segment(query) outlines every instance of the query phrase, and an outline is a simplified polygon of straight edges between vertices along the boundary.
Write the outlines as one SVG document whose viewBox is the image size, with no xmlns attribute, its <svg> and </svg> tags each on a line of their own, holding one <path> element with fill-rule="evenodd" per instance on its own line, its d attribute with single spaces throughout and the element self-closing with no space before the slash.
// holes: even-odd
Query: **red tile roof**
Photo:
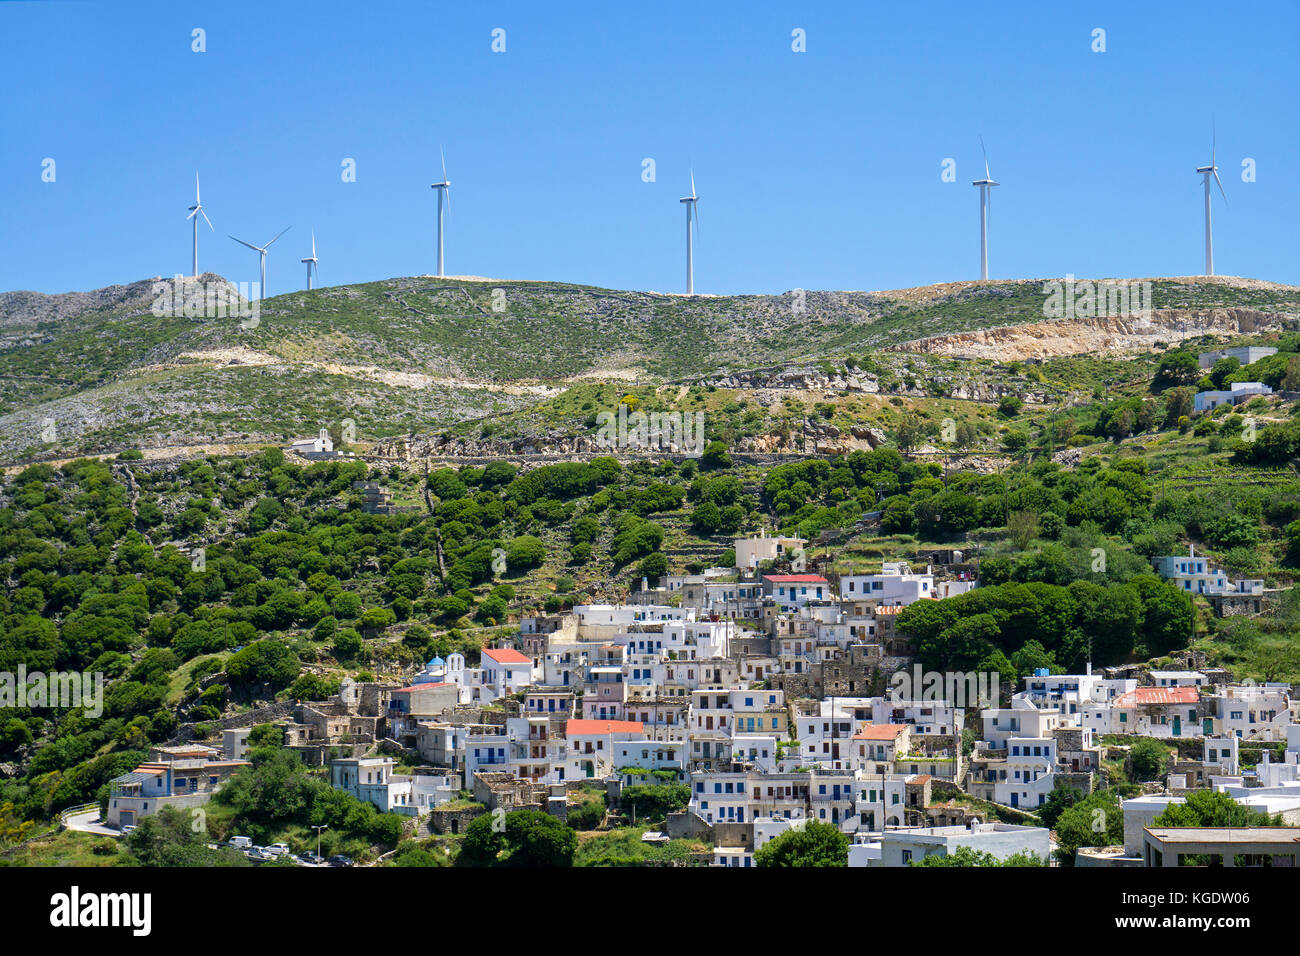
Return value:
<svg viewBox="0 0 1300 956">
<path fill-rule="evenodd" d="M 527 657 L 518 651 L 511 649 L 486 649 L 482 652 L 482 656 L 486 657 L 499 664 L 516 663 L 526 663 L 531 664 L 531 659 Z"/>
<path fill-rule="evenodd" d="M 630 721 L 591 719 L 574 719 L 567 722 L 566 735 L 581 735 L 619 733 L 640 733 L 644 730 L 641 721 Z"/>
<path fill-rule="evenodd" d="M 1197 703 L 1200 697 L 1198 689 L 1194 687 L 1140 687 L 1119 697 L 1114 706 L 1121 708 L 1131 708 L 1142 705 L 1172 704 L 1176 705 Z"/>
<path fill-rule="evenodd" d="M 448 682 L 425 682 L 415 684 L 408 686 L 395 689 L 392 694 L 419 691 L 432 688 L 441 687 L 454 686 Z"/>
<path fill-rule="evenodd" d="M 885 725 L 869 725 L 863 728 L 859 733 L 854 735 L 853 740 L 871 740 L 888 741 L 893 740 L 909 727 L 907 725 L 883 724 Z"/>
<path fill-rule="evenodd" d="M 787 575 L 763 575 L 764 579 L 770 581 L 778 583 L 816 583 L 829 584 L 829 581 L 823 576 L 812 574 L 791 574 Z"/>
</svg>

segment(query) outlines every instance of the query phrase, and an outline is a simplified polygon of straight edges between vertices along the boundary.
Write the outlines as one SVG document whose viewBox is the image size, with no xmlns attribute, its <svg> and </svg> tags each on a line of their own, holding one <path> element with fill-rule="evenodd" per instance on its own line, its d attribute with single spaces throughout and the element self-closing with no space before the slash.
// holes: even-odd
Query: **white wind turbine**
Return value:
<svg viewBox="0 0 1300 956">
<path fill-rule="evenodd" d="M 214 230 L 209 218 L 203 210 L 200 197 L 199 176 L 196 171 L 196 197 L 195 204 L 189 207 L 190 213 L 186 218 L 192 220 L 193 226 L 193 274 L 196 279 L 199 275 L 197 258 L 198 216 L 202 217 L 209 226 L 210 230 Z"/>
<path fill-rule="evenodd" d="M 696 208 L 699 198 L 696 192 L 692 168 L 691 173 L 691 195 L 678 200 L 686 206 L 686 255 L 687 277 L 687 294 L 693 294 L 693 243 L 692 225 L 694 221 L 695 232 L 698 236 L 698 212 Z"/>
<path fill-rule="evenodd" d="M 981 274 L 980 279 L 988 280 L 988 253 L 987 248 L 988 230 L 987 232 L 989 213 L 991 209 L 991 187 L 998 186 L 997 182 L 992 180 L 989 171 L 986 150 L 981 136 L 980 140 L 985 163 L 985 175 L 983 179 L 973 181 L 972 185 L 980 187 Z"/>
<path fill-rule="evenodd" d="M 430 185 L 438 192 L 437 247 L 437 275 L 441 278 L 444 274 L 444 254 L 443 250 L 444 238 L 444 198 L 446 202 L 446 209 L 449 214 L 449 191 L 450 183 L 447 177 L 445 162 L 445 155 L 440 146 L 440 154 L 442 165 L 442 181 Z"/>
<path fill-rule="evenodd" d="M 313 288 L 312 282 L 314 274 L 318 267 L 318 259 L 316 254 L 316 250 L 313 231 L 311 237 L 312 251 L 311 256 L 302 258 L 300 261 L 307 265 L 307 289 L 310 290 Z"/>
<path fill-rule="evenodd" d="M 1212 125 L 1212 157 L 1210 165 L 1197 168 L 1196 172 L 1203 176 L 1204 198 L 1205 244 L 1205 275 L 1214 276 L 1211 212 L 1211 193 L 1210 180 L 1212 175 L 1217 184 L 1226 206 L 1228 201 L 1218 174 L 1218 168 L 1216 164 L 1217 146 L 1217 134 Z"/>
<path fill-rule="evenodd" d="M 231 235 L 230 238 L 260 253 L 260 276 L 259 299 L 265 299 L 266 285 L 265 281 L 266 273 L 266 257 L 268 248 L 292 227 L 287 227 L 263 246 L 254 245 Z"/>
</svg>

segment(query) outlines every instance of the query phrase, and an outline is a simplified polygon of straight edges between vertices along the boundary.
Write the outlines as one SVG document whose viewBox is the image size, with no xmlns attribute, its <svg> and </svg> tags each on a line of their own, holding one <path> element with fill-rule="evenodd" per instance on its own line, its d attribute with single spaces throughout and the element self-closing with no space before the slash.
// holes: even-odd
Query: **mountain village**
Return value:
<svg viewBox="0 0 1300 956">
<path fill-rule="evenodd" d="M 940 601 L 978 586 L 978 565 L 956 548 L 930 552 L 925 566 L 886 561 L 881 573 L 825 576 L 807 571 L 806 540 L 764 535 L 735 539 L 736 566 L 643 582 L 624 604 L 581 604 L 562 614 L 524 618 L 515 641 L 484 649 L 476 667 L 458 653 L 431 659 L 403 685 L 345 681 L 336 699 L 278 704 L 285 745 L 311 766 L 328 766 L 331 784 L 382 811 L 412 818 L 419 834 L 460 834 L 480 815 L 531 808 L 565 819 L 574 789 L 600 787 L 613 807 L 627 787 L 674 784 L 689 787 L 690 801 L 642 839 L 694 838 L 712 847 L 708 865 L 745 868 L 766 843 L 811 821 L 833 825 L 849 838 L 849 866 L 902 866 L 966 847 L 998 859 L 1032 856 L 1047 864 L 1056 848 L 1051 831 L 1023 813 L 1041 808 L 1059 787 L 1088 794 L 1103 785 L 1107 760 L 1122 759 L 1134 741 L 1150 737 L 1172 748 L 1164 772 L 1123 803 L 1123 845 L 1081 848 L 1075 865 L 1105 867 L 1175 866 L 1183 854 L 1220 854 L 1256 865 L 1294 866 L 1300 813 L 1300 713 L 1288 684 L 1238 682 L 1225 670 L 1200 667 L 1187 651 L 1184 669 L 1159 671 L 1138 664 L 1066 675 L 1039 668 L 1017 688 L 998 687 L 998 674 L 924 674 L 893 624 L 900 609 L 919 601 Z M 251 724 L 246 716 L 225 727 L 220 747 L 194 743 L 153 749 L 150 762 L 113 781 L 105 823 L 126 830 L 164 806 L 200 807 L 248 757 Z M 1253 614 L 1265 598 L 1261 581 L 1233 580 L 1193 552 L 1156 558 L 1155 569 L 1181 589 L 1207 598 L 1218 614 Z M 1246 831 L 1153 828 L 1159 812 L 1199 791 L 1216 791 L 1287 825 Z"/>
</svg>

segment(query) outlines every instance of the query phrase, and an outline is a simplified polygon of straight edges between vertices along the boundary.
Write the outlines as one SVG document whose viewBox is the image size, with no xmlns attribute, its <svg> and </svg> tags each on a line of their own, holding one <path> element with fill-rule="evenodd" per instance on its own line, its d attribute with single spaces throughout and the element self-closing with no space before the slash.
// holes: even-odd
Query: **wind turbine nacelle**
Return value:
<svg viewBox="0 0 1300 956">
<path fill-rule="evenodd" d="M 1214 172 L 1217 170 L 1217 166 L 1211 165 L 1212 166 L 1198 167 L 1196 171 L 1199 174 L 1206 174 Z"/>
<path fill-rule="evenodd" d="M 679 202 L 684 203 L 692 203 L 698 201 L 698 197 L 684 197 L 679 200 Z"/>
</svg>

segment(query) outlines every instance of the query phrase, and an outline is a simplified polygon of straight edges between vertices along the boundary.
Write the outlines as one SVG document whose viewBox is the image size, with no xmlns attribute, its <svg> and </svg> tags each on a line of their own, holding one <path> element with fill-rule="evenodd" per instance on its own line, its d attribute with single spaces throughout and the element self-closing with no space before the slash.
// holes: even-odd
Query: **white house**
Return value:
<svg viewBox="0 0 1300 956">
<path fill-rule="evenodd" d="M 322 428 L 316 437 L 296 440 L 286 450 L 303 455 L 318 455 L 330 453 L 335 449 L 327 429 Z"/>
<path fill-rule="evenodd" d="M 845 600 L 869 600 L 890 606 L 904 606 L 924 598 L 936 597 L 932 571 L 929 565 L 924 573 L 912 573 L 905 562 L 884 562 L 881 574 L 841 575 L 839 582 L 840 595 Z"/>
<path fill-rule="evenodd" d="M 1236 358 L 1242 367 L 1250 365 L 1266 357 L 1276 354 L 1278 348 L 1270 346 L 1240 346 L 1199 353 L 1198 358 L 1198 364 L 1201 369 L 1208 370 L 1212 368 L 1216 362 L 1224 358 Z"/>
<path fill-rule="evenodd" d="M 735 567 L 741 570 L 751 570 L 759 566 L 762 562 L 787 558 L 803 549 L 807 542 L 803 539 L 794 537 L 769 537 L 764 533 L 758 536 L 734 539 Z"/>
<path fill-rule="evenodd" d="M 637 721 L 574 719 L 567 722 L 566 729 L 567 754 L 565 779 L 604 778 L 616 769 L 615 762 L 618 758 L 617 743 L 645 740 L 643 725 Z"/>
<path fill-rule="evenodd" d="M 1260 382 L 1232 382 L 1227 390 L 1209 390 L 1196 393 L 1193 399 L 1194 411 L 1201 412 L 1211 411 L 1222 405 L 1236 404 L 1253 395 L 1272 394 L 1272 388 Z"/>
<path fill-rule="evenodd" d="M 824 576 L 813 574 L 782 574 L 780 575 L 763 575 L 762 580 L 764 596 L 772 599 L 781 610 L 788 613 L 793 612 L 811 601 L 824 601 L 832 599 L 830 583 Z"/>
<path fill-rule="evenodd" d="M 919 827 L 887 830 L 882 834 L 880 866 L 889 867 L 908 866 L 931 855 L 948 856 L 962 846 L 988 853 L 1000 860 L 1018 854 L 1031 854 L 1046 862 L 1051 854 L 1050 831 L 1045 828 L 996 823 L 975 823 L 970 826 Z"/>
</svg>

